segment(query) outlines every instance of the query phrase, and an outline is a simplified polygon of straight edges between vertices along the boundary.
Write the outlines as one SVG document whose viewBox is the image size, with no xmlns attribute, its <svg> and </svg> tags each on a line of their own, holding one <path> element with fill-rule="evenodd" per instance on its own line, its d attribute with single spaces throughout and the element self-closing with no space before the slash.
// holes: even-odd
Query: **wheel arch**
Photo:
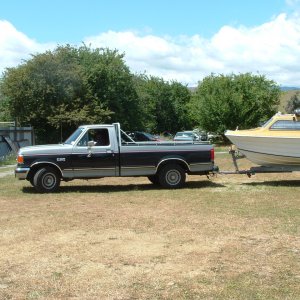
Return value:
<svg viewBox="0 0 300 300">
<path fill-rule="evenodd" d="M 31 165 L 30 170 L 27 176 L 28 181 L 29 180 L 32 179 L 35 174 L 40 168 L 47 167 L 51 167 L 57 171 L 61 178 L 63 177 L 62 171 L 58 165 L 52 162 L 46 162 L 42 161 L 44 162 L 35 162 L 35 163 Z"/>
<path fill-rule="evenodd" d="M 158 173 L 160 169 L 168 164 L 177 164 L 182 167 L 185 172 L 189 172 L 190 170 L 188 163 L 182 158 L 178 157 L 168 157 L 170 158 L 165 158 L 161 160 L 158 164 L 156 169 L 156 173 Z"/>
</svg>

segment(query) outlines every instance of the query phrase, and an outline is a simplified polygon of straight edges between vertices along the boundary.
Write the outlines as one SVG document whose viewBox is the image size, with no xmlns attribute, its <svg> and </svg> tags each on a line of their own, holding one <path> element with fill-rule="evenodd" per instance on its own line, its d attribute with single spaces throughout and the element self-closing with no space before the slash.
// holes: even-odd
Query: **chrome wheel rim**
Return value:
<svg viewBox="0 0 300 300">
<path fill-rule="evenodd" d="M 181 173 L 177 170 L 171 170 L 166 173 L 166 180 L 169 185 L 174 185 L 172 186 L 179 184 L 181 179 Z"/>
<path fill-rule="evenodd" d="M 55 186 L 56 182 L 56 176 L 52 173 L 47 173 L 43 176 L 42 183 L 44 188 L 49 189 L 53 188 Z"/>
</svg>

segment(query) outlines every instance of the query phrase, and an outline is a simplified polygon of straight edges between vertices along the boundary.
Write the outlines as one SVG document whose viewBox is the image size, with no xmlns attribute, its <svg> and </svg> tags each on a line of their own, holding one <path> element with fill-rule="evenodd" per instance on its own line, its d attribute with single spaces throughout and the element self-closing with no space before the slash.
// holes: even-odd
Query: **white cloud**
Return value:
<svg viewBox="0 0 300 300">
<path fill-rule="evenodd" d="M 146 71 L 150 74 L 163 77 L 167 79 L 175 79 L 194 86 L 197 81 L 212 73 L 221 73 L 225 74 L 249 72 L 263 74 L 283 85 L 293 85 L 300 86 L 300 19 L 294 15 L 289 17 L 285 14 L 280 14 L 269 22 L 253 28 L 224 26 L 210 39 L 203 39 L 199 35 L 191 36 L 183 36 L 174 38 L 168 37 L 159 37 L 151 35 L 141 35 L 131 32 L 116 32 L 110 31 L 94 37 L 87 37 L 85 42 L 95 47 L 106 47 L 118 49 L 126 54 L 125 59 L 133 71 L 140 72 Z"/>
<path fill-rule="evenodd" d="M 29 38 L 24 34 L 20 32 L 9 22 L 4 20 L 0 20 L 0 74 L 8 67 L 13 67 L 17 65 L 22 62 L 22 60 L 28 59 L 30 56 L 30 54 L 34 54 L 39 52 L 43 52 L 48 49 L 55 46 L 52 44 L 40 44 Z"/>
<path fill-rule="evenodd" d="M 240 27 L 224 26 L 213 36 L 209 39 L 205 39 L 198 35 L 190 36 L 164 37 L 156 36 L 149 31 L 143 34 L 130 31 L 118 32 L 110 31 L 91 37 L 85 38 L 84 42 L 93 47 L 107 47 L 113 49 L 118 49 L 121 53 L 125 51 L 125 60 L 133 72 L 146 72 L 151 75 L 162 77 L 168 80 L 177 80 L 190 85 L 196 85 L 199 80 L 212 73 L 223 74 L 252 72 L 262 74 L 282 85 L 300 86 L 300 19 L 295 12 L 290 15 L 280 14 L 268 22 L 256 27 Z M 5 21 L 0 21 L 0 72 L 5 67 L 17 65 L 23 59 L 28 58 L 29 53 L 42 52 L 54 46 L 39 44 L 18 31 L 9 23 Z"/>
</svg>

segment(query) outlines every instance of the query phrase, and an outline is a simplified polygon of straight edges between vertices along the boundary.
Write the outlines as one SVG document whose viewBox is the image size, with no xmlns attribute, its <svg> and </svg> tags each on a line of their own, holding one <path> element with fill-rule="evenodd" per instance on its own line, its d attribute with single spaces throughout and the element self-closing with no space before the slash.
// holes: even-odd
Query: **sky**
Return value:
<svg viewBox="0 0 300 300">
<path fill-rule="evenodd" d="M 48 50 L 53 50 L 59 45 L 69 44 L 76 47 L 85 44 L 94 48 L 111 48 L 125 54 L 124 60 L 133 73 L 142 73 L 180 82 L 189 86 L 194 86 L 205 77 L 211 74 L 253 73 L 263 75 L 283 86 L 293 86 L 300 87 L 300 0 L 254 0 L 250 1 L 232 0 L 86 0 L 12 0 L 8 1 L 0 0 L 0 75 L 9 67 L 15 67 L 31 58 L 32 54 L 42 53 Z"/>
</svg>

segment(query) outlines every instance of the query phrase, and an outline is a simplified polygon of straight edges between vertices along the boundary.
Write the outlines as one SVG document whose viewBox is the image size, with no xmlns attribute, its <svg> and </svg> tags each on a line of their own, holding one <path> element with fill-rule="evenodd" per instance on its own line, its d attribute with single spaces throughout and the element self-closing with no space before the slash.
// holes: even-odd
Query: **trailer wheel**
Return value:
<svg viewBox="0 0 300 300">
<path fill-rule="evenodd" d="M 184 184 L 186 179 L 186 175 L 184 169 L 180 166 L 177 164 L 168 164 L 161 169 L 159 173 L 159 182 L 162 187 L 167 188 L 173 189 L 182 187 Z"/>
<path fill-rule="evenodd" d="M 51 167 L 43 167 L 36 172 L 33 178 L 33 185 L 38 192 L 43 193 L 49 193 L 57 191 L 58 188 L 60 184 L 60 177 L 55 169 Z"/>
<path fill-rule="evenodd" d="M 149 181 L 154 184 L 157 185 L 159 184 L 159 179 L 158 175 L 150 175 L 152 176 L 148 176 Z"/>
</svg>

